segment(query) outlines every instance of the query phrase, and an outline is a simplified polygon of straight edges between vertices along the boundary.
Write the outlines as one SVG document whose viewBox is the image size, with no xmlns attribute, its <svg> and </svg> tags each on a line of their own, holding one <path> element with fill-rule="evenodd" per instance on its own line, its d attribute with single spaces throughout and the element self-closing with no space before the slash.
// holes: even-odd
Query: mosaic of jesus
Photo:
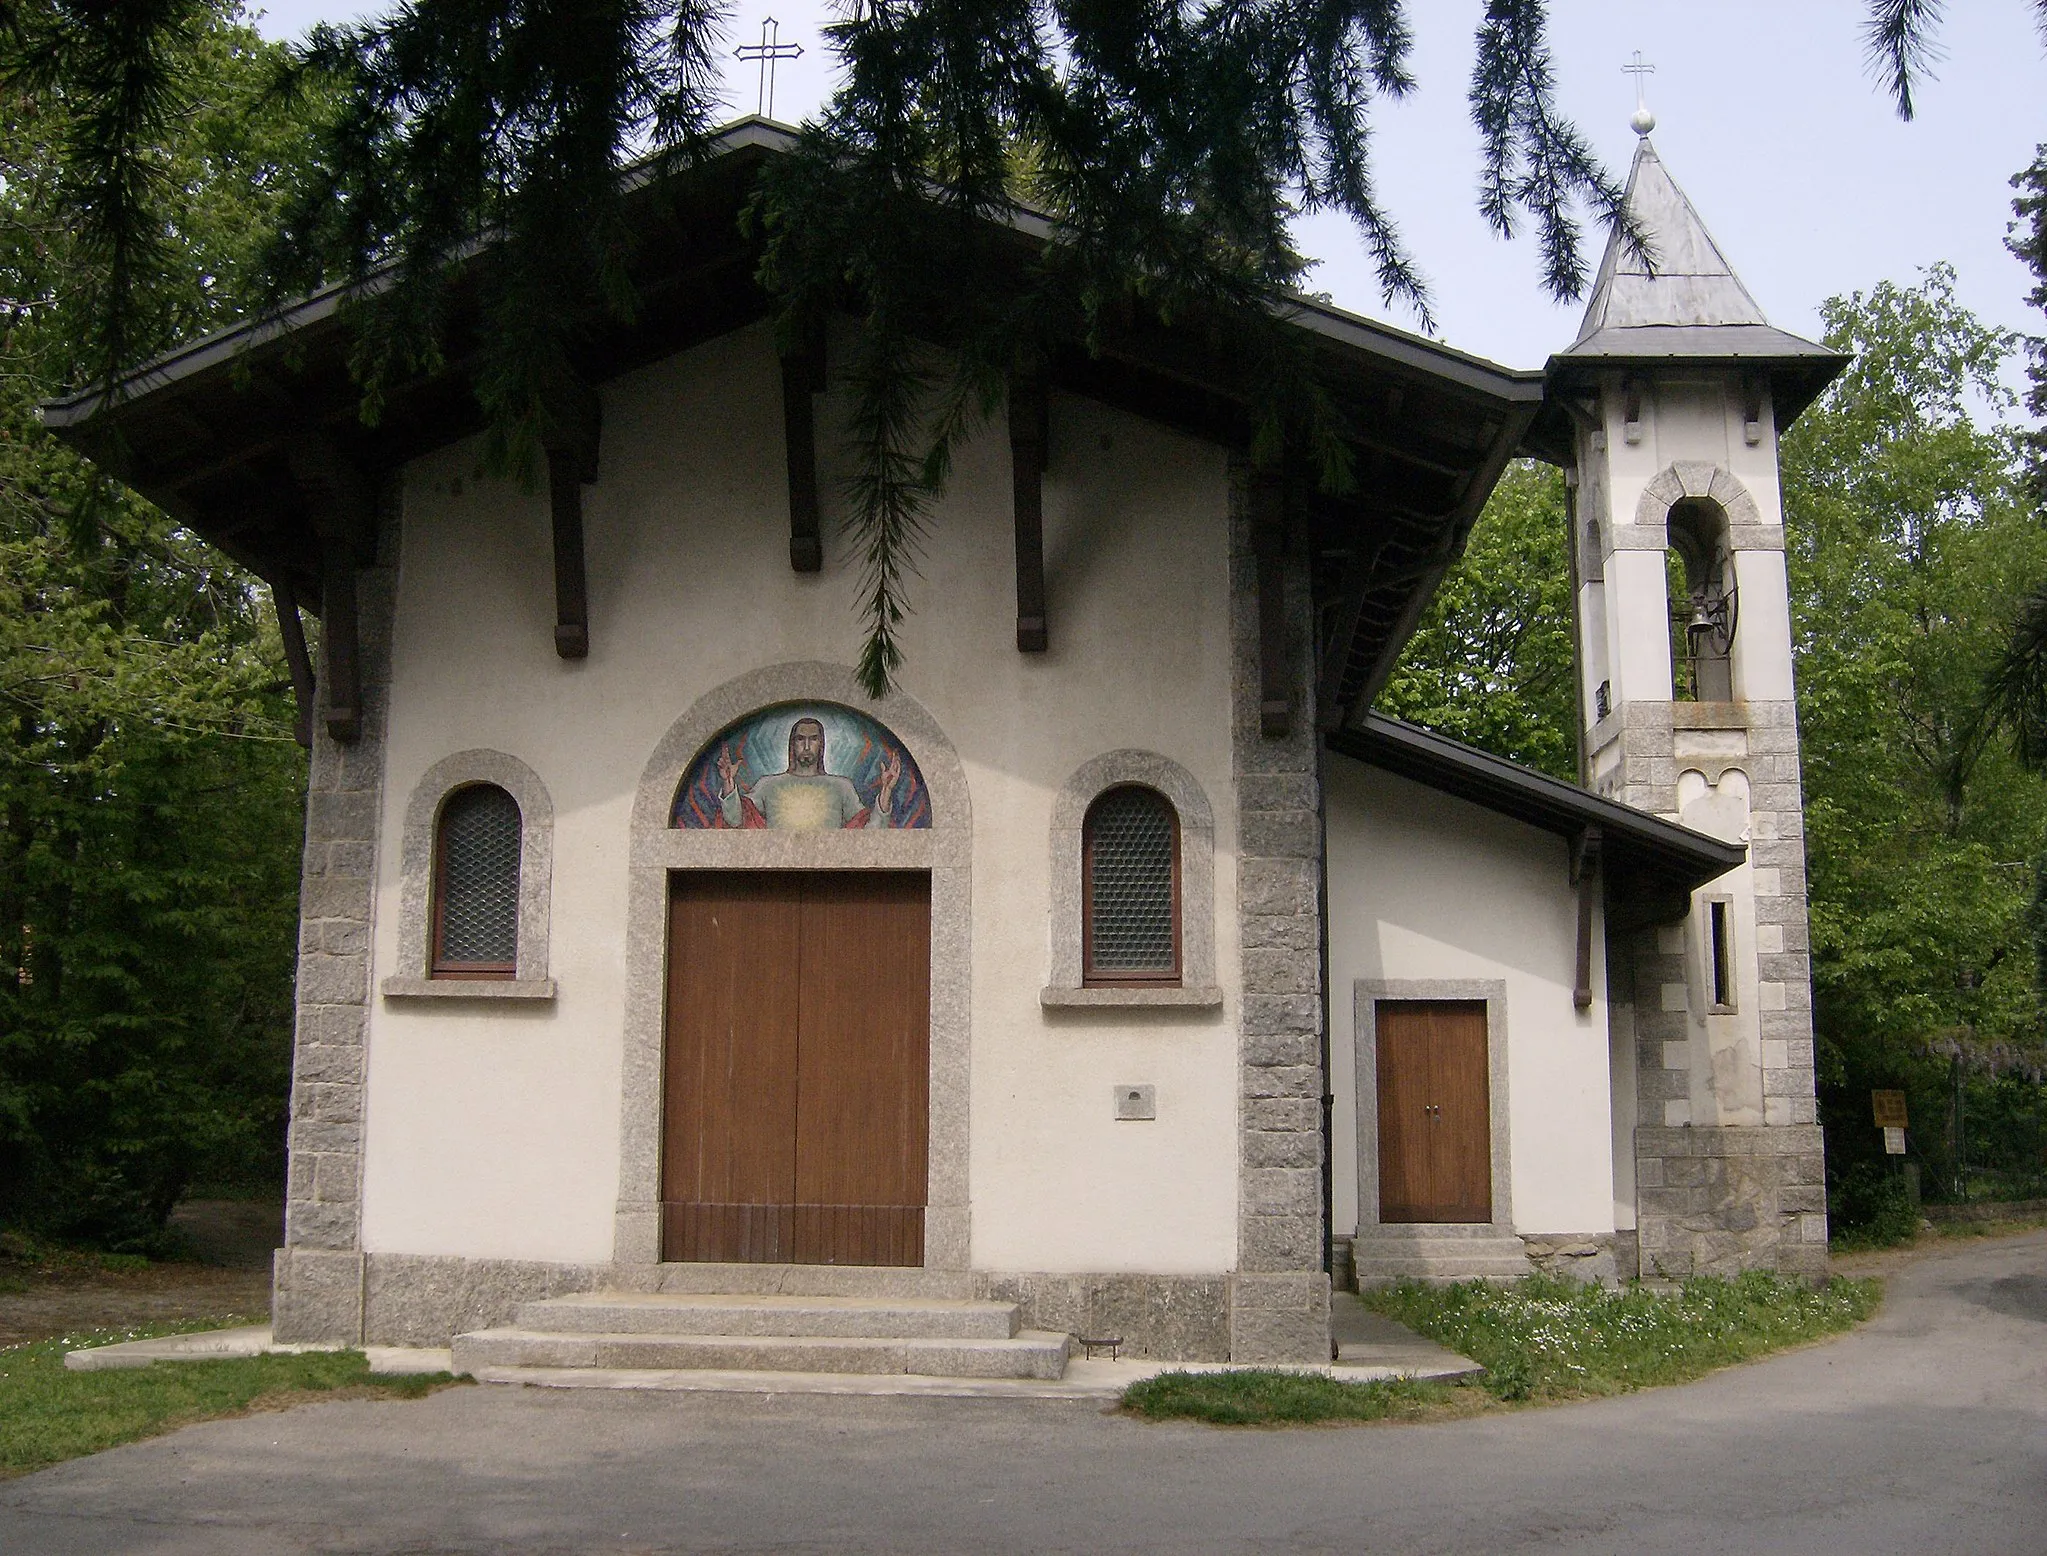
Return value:
<svg viewBox="0 0 2047 1556">
<path fill-rule="evenodd" d="M 914 760 L 885 726 L 853 709 L 830 703 L 784 704 L 751 714 L 718 734 L 697 754 L 677 794 L 671 825 L 681 828 L 811 831 L 871 828 L 924 828 L 930 825 L 930 796 Z"/>
</svg>

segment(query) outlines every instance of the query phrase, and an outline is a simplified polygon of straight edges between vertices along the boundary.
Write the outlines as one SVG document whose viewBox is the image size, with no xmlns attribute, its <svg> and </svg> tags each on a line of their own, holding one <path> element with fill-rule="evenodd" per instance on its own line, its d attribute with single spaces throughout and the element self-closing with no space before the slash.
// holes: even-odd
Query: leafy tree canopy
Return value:
<svg viewBox="0 0 2047 1556">
<path fill-rule="evenodd" d="M 2011 403 L 1998 375 L 2015 345 L 2009 335 L 1984 327 L 1954 301 L 1951 271 L 1936 265 L 1912 289 L 1889 284 L 1826 305 L 1827 343 L 1857 356 L 1852 366 L 1784 440 L 1783 464 L 1805 767 L 1816 1003 L 1822 1040 L 1836 1044 L 2032 1049 L 2039 1035 L 2029 914 L 2035 859 L 2047 845 L 2047 798 L 1998 739 L 1984 689 L 2024 590 L 2047 570 L 2047 539 L 2024 493 L 2017 439 L 2002 420 L 1979 426 L 1971 400 L 2002 412 Z"/>
<path fill-rule="evenodd" d="M 92 363 L 97 319 L 114 265 L 92 225 L 74 220 L 80 195 L 62 153 L 86 135 L 66 98 L 13 85 L 0 92 L 0 761 L 0 1222 L 145 1248 L 195 1174 L 262 1179 L 279 1170 L 288 1064 L 302 757 L 292 739 L 276 638 L 246 577 L 155 509 L 110 485 L 39 429 L 34 404 Z M 147 150 L 162 219 L 150 239 L 168 273 L 133 314 L 126 339 L 149 347 L 229 321 L 253 289 L 261 240 L 291 184 L 303 127 L 268 104 L 268 84 L 282 54 L 239 23 L 207 16 L 170 41 L 164 64 L 189 84 L 185 110 Z"/>
<path fill-rule="evenodd" d="M 1375 706 L 1379 711 L 1416 723 L 1560 778 L 1577 782 L 1576 699 L 1568 526 L 1561 470 L 1531 462 L 1512 465 L 1490 498 L 1462 558 L 1440 587 Z"/>
</svg>

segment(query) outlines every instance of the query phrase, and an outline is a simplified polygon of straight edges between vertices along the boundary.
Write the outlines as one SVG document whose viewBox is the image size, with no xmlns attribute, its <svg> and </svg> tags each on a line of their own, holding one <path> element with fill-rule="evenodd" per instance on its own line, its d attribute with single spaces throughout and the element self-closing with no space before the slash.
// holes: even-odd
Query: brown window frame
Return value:
<svg viewBox="0 0 2047 1556">
<path fill-rule="evenodd" d="M 518 888 L 523 891 L 525 827 L 525 814 L 514 795 L 500 784 L 482 781 L 459 784 L 442 796 L 434 821 L 432 886 L 429 909 L 430 936 L 429 977 L 436 980 L 511 981 L 517 978 L 517 959 L 510 962 L 449 962 L 443 955 L 443 938 L 447 855 L 445 831 L 450 802 L 475 789 L 495 789 L 511 803 L 519 823 Z M 515 924 L 515 953 L 517 944 L 517 929 Z"/>
<path fill-rule="evenodd" d="M 1140 783 L 1117 783 L 1091 798 L 1082 825 L 1082 987 L 1102 988 L 1179 987 L 1183 982 L 1185 960 L 1182 915 L 1182 843 L 1180 815 L 1169 797 L 1154 787 Z M 1150 796 L 1163 808 L 1170 823 L 1172 967 L 1153 971 L 1118 970 L 1099 973 L 1094 966 L 1094 901 L 1095 823 L 1099 807 L 1111 796 L 1134 789 Z"/>
</svg>

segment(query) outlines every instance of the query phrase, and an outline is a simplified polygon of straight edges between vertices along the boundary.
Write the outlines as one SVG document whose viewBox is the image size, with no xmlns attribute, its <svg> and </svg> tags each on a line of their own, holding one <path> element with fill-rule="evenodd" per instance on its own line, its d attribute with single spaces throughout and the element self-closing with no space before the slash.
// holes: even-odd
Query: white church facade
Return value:
<svg viewBox="0 0 2047 1556">
<path fill-rule="evenodd" d="M 1775 438 L 1841 360 L 1767 325 L 1644 139 L 1629 188 L 1657 264 L 1610 250 L 1579 341 L 1540 372 L 1514 372 L 1309 302 L 1293 318 L 1350 420 L 1360 490 L 1340 499 L 1250 464 L 1230 367 L 1184 341 L 1138 337 L 1054 364 L 964 449 L 925 540 L 897 693 L 874 701 L 857 686 L 859 561 L 835 533 L 845 475 L 832 337 L 781 355 L 731 218 L 785 132 L 753 120 L 731 130 L 647 250 L 689 284 L 654 290 L 640 324 L 595 337 L 540 491 L 481 474 L 476 403 L 459 365 L 399 389 L 377 428 L 356 419 L 338 297 L 177 353 L 110 410 L 88 396 L 46 407 L 46 421 L 271 582 L 291 650 L 301 605 L 321 618 L 319 662 L 298 667 L 311 747 L 286 1239 L 275 1264 L 279 1339 L 447 1345 L 487 1362 L 654 1364 L 663 1303 L 806 1301 L 1009 1315 L 870 1354 L 837 1330 L 755 1331 L 688 1354 L 850 1369 L 1058 1374 L 1071 1335 L 1166 1359 L 1327 1360 L 1331 1280 L 1825 1270 L 1826 1220 L 1814 1095 L 1797 746 Z M 1371 702 L 1510 458 L 1561 463 L 1571 492 L 1585 783 L 1568 785 L 1372 713 Z M 803 1332 L 845 1344 L 824 1359 L 791 1347 Z M 1674 627 L 1668 553 L 1687 571 Z"/>
</svg>

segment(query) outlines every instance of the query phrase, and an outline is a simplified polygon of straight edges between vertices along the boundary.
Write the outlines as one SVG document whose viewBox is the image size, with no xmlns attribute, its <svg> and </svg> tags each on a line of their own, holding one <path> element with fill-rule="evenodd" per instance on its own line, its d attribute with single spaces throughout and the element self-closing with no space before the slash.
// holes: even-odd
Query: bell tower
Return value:
<svg viewBox="0 0 2047 1556">
<path fill-rule="evenodd" d="M 1641 1274 L 1678 1276 L 1762 1267 L 1817 1276 L 1826 1269 L 1825 1189 L 1815 1095 L 1802 804 L 1777 436 L 1843 366 L 1842 356 L 1770 326 L 1648 139 L 1655 120 L 1642 108 L 1626 200 L 1642 244 L 1610 240 L 1577 341 L 1549 365 L 1572 420 L 1572 512 L 1581 705 L 1581 779 L 1597 793 L 1748 847 L 1748 863 L 1693 893 L 1686 920 L 1612 943 L 1617 1205 L 1635 1205 Z"/>
</svg>

